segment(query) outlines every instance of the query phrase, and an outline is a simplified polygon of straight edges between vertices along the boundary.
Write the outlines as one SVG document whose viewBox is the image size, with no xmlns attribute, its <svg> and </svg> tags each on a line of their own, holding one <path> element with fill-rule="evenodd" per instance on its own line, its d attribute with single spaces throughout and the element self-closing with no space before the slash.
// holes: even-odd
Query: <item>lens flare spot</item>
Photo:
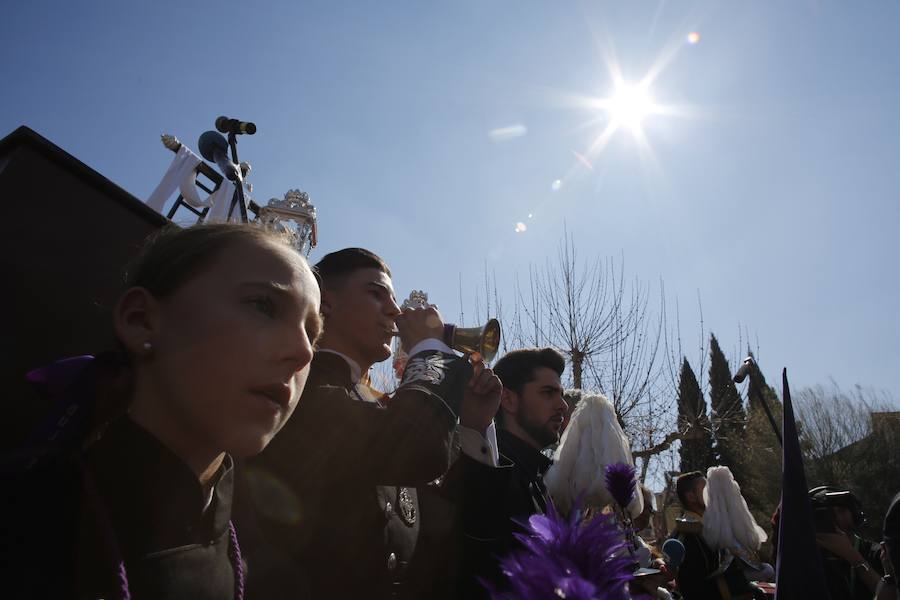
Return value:
<svg viewBox="0 0 900 600">
<path fill-rule="evenodd" d="M 529 219 L 532 219 L 533 215 L 532 213 L 529 213 L 528 216 Z"/>
<path fill-rule="evenodd" d="M 518 233 L 522 233 L 526 231 L 527 227 L 525 223 L 521 222 L 517 222 L 515 226 L 515 232 Z"/>
<path fill-rule="evenodd" d="M 527 128 L 521 124 L 515 124 L 510 126 L 492 129 L 488 134 L 490 138 L 493 142 L 503 142 L 527 135 Z"/>
<path fill-rule="evenodd" d="M 562 186 L 562 181 L 559 179 L 552 181 L 551 187 L 552 191 L 556 192 L 560 190 Z"/>
<path fill-rule="evenodd" d="M 590 171 L 594 171 L 594 167 L 591 163 L 585 156 L 574 150 L 571 151 L 574 157 L 584 166 Z"/>
<path fill-rule="evenodd" d="M 699 32 L 693 31 L 686 36 L 686 40 L 689 44 L 694 45 L 700 41 L 701 37 Z"/>
</svg>

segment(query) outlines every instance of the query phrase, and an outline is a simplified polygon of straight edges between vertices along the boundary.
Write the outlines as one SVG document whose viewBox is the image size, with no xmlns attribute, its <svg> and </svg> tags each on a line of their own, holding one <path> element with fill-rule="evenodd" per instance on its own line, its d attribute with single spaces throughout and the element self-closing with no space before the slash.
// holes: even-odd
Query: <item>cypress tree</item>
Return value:
<svg viewBox="0 0 900 600">
<path fill-rule="evenodd" d="M 680 375 L 678 395 L 678 405 L 679 417 L 678 430 L 687 432 L 680 445 L 680 469 L 681 473 L 698 470 L 705 472 L 707 468 L 715 464 L 710 422 L 707 413 L 707 406 L 696 377 L 686 357 L 683 361 Z"/>
<path fill-rule="evenodd" d="M 744 472 L 744 455 L 747 451 L 745 440 L 746 415 L 743 405 L 743 401 L 734 383 L 727 360 L 715 336 L 711 334 L 710 345 L 710 356 L 709 379 L 712 414 L 711 418 L 716 444 L 716 453 L 719 464 L 729 467 L 738 483 L 746 487 L 747 479 Z"/>
</svg>

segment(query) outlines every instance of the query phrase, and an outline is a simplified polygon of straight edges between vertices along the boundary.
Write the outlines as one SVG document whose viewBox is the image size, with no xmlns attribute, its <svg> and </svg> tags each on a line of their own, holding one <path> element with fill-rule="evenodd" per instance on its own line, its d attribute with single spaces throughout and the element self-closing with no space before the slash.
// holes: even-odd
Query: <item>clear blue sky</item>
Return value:
<svg viewBox="0 0 900 600">
<path fill-rule="evenodd" d="M 309 192 L 320 213 L 320 244 L 312 257 L 349 245 L 367 246 L 385 257 L 393 267 L 398 294 L 424 287 L 449 318 L 459 315 L 458 276 L 462 274 L 467 314 L 486 263 L 508 290 L 514 275 L 553 252 L 566 224 L 583 256 L 623 254 L 629 274 L 648 281 L 664 280 L 671 305 L 677 296 L 688 357 L 696 361 L 697 290 L 702 298 L 706 330 L 715 332 L 726 351 L 736 350 L 739 327 L 748 330 L 770 382 L 787 365 L 795 388 L 835 378 L 844 387 L 857 383 L 899 393 L 900 324 L 897 320 L 900 190 L 900 4 L 892 2 L 545 2 L 514 0 L 459 0 L 452 2 L 32 2 L 7 4 L 0 26 L 2 93 L 0 97 L 0 135 L 25 123 L 141 199 L 150 194 L 173 156 L 158 142 L 160 133 L 172 133 L 191 146 L 220 113 L 257 122 L 259 133 L 240 140 L 241 157 L 253 164 L 254 197 L 261 202 L 297 186 Z M 612 48 L 626 80 L 639 80 L 664 54 L 672 57 L 649 89 L 656 103 L 680 106 L 687 115 L 648 115 L 642 126 L 653 157 L 648 161 L 631 134 L 621 129 L 585 168 L 572 151 L 585 155 L 605 123 L 586 124 L 599 112 L 571 102 L 574 97 L 608 96 L 614 87 L 605 60 Z M 494 139 L 490 131 L 518 126 L 518 137 Z M 697 44 L 684 41 L 691 30 L 701 34 Z"/>
</svg>

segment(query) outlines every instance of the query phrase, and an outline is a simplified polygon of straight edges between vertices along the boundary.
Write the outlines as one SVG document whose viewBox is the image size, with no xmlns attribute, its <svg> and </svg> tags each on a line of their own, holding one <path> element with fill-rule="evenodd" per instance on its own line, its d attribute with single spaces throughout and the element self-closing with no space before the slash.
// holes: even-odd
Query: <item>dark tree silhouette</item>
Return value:
<svg viewBox="0 0 900 600">
<path fill-rule="evenodd" d="M 709 417 L 707 413 L 707 405 L 694 372 L 686 357 L 682 363 L 679 381 L 678 396 L 678 427 L 679 431 L 685 432 L 680 444 L 680 471 L 685 472 L 699 470 L 704 472 L 716 463 Z"/>
<path fill-rule="evenodd" d="M 712 410 L 711 420 L 715 439 L 715 446 L 718 463 L 730 468 L 736 480 L 745 488 L 747 480 L 744 470 L 744 456 L 747 452 L 745 437 L 746 415 L 742 398 L 734 383 L 727 359 L 721 349 L 715 335 L 711 333 L 710 341 L 709 393 Z"/>
</svg>

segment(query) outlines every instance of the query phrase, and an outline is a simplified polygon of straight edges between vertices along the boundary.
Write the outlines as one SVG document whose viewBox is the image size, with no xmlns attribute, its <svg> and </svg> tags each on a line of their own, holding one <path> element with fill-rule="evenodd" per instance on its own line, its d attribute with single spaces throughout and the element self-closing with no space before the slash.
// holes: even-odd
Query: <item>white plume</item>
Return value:
<svg viewBox="0 0 900 600">
<path fill-rule="evenodd" d="M 602 507 L 614 502 L 605 485 L 605 467 L 614 463 L 624 463 L 634 466 L 629 440 L 621 429 L 613 406 L 605 396 L 598 394 L 584 394 L 578 404 L 554 454 L 554 462 L 544 477 L 544 481 L 557 508 L 565 515 L 569 512 L 576 500 L 581 499 L 582 507 Z M 631 516 L 637 516 L 643 509 L 643 499 L 640 490 L 636 488 L 635 499 L 628 505 Z"/>
<path fill-rule="evenodd" d="M 707 484 L 703 492 L 706 509 L 703 515 L 703 538 L 712 549 L 741 549 L 756 552 L 767 538 L 767 534 L 754 520 L 741 493 L 740 488 L 728 467 L 717 466 L 707 469 Z"/>
</svg>

